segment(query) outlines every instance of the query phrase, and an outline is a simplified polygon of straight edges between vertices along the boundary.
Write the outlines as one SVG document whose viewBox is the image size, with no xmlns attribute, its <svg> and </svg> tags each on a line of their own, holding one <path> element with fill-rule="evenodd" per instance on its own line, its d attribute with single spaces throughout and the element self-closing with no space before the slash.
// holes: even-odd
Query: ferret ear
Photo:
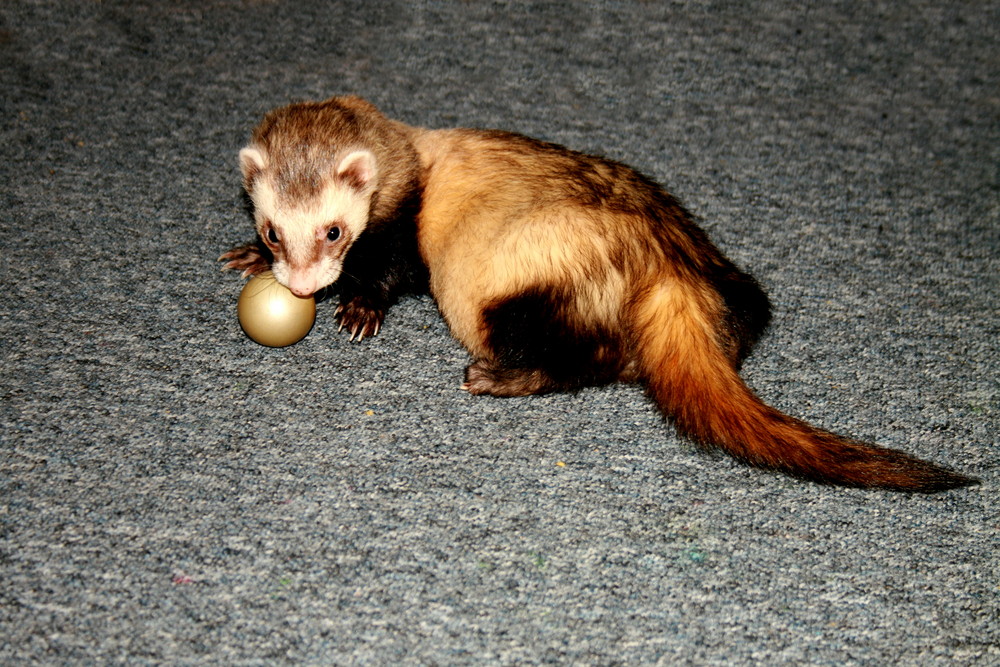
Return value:
<svg viewBox="0 0 1000 667">
<path fill-rule="evenodd" d="M 336 172 L 337 177 L 357 189 L 363 189 L 373 180 L 376 174 L 375 157 L 370 151 L 361 150 L 352 152 L 343 158 L 337 167 Z"/>
<path fill-rule="evenodd" d="M 249 184 L 253 182 L 258 174 L 265 168 L 266 162 L 266 155 L 256 147 L 248 146 L 239 151 L 239 158 L 241 171 L 243 175 L 245 183 Z"/>
</svg>

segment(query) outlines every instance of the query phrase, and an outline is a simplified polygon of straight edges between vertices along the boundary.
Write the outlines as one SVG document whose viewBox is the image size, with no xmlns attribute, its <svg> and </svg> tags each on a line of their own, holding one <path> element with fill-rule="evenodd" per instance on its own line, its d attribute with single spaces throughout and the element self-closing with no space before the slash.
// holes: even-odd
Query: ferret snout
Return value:
<svg viewBox="0 0 1000 667">
<path fill-rule="evenodd" d="M 292 293 L 299 297 L 308 297 L 336 281 L 340 273 L 340 265 L 336 263 L 327 261 L 301 266 L 291 266 L 286 262 L 276 266 L 274 271 L 276 279 L 283 283 Z"/>
</svg>

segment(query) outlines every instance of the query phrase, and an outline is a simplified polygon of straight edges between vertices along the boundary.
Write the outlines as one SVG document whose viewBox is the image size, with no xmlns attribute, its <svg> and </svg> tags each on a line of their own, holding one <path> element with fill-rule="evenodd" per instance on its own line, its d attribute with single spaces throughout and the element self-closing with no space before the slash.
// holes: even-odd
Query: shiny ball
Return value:
<svg viewBox="0 0 1000 667">
<path fill-rule="evenodd" d="M 313 325 L 315 318 L 316 306 L 314 297 L 298 297 L 284 286 L 277 282 L 269 270 L 255 275 L 245 284 L 238 301 L 237 310 L 239 322 L 245 333 L 253 340 L 262 345 L 273 347 L 284 347 L 297 342 L 306 336 Z"/>
</svg>

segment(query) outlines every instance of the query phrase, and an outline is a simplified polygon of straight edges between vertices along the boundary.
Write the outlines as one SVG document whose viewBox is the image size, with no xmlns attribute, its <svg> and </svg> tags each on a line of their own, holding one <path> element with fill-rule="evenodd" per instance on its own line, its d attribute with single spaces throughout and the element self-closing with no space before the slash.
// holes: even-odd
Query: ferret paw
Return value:
<svg viewBox="0 0 1000 667">
<path fill-rule="evenodd" d="M 539 369 L 515 369 L 499 367 L 492 362 L 480 359 L 466 368 L 466 378 L 461 388 L 474 395 L 486 394 L 501 397 L 512 397 L 543 393 L 552 389 L 552 382 L 546 373 Z"/>
<path fill-rule="evenodd" d="M 241 276 L 245 277 L 257 274 L 270 269 L 270 258 L 266 256 L 257 243 L 249 243 L 226 252 L 219 257 L 219 261 L 227 261 L 222 270 L 241 270 Z"/>
<path fill-rule="evenodd" d="M 341 303 L 333 315 L 339 324 L 339 330 L 347 330 L 351 335 L 350 341 L 360 341 L 367 336 L 374 336 L 379 333 L 385 314 L 385 310 L 374 307 L 366 300 L 360 297 L 356 297 L 346 303 Z"/>
</svg>

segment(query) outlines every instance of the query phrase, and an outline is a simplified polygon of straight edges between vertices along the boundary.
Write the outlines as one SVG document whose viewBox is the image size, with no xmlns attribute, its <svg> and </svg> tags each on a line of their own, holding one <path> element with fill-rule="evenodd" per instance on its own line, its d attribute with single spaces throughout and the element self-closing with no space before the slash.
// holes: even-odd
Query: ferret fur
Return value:
<svg viewBox="0 0 1000 667">
<path fill-rule="evenodd" d="M 368 102 L 353 96 L 294 104 L 269 112 L 239 155 L 245 186 L 253 204 L 259 240 L 224 254 L 227 266 L 249 274 L 272 268 L 277 280 L 302 296 L 333 284 L 341 299 L 336 316 L 354 339 L 377 334 L 387 308 L 403 293 L 429 290 L 453 334 L 472 354 L 463 388 L 474 394 L 514 396 L 575 389 L 618 381 L 639 382 L 680 431 L 701 444 L 719 447 L 745 463 L 822 483 L 927 492 L 975 484 L 976 480 L 897 451 L 834 435 L 766 406 L 741 380 L 737 369 L 769 323 L 771 305 L 757 282 L 725 258 L 677 201 L 656 184 L 625 165 L 512 133 L 464 129 L 426 130 L 389 120 Z"/>
</svg>

